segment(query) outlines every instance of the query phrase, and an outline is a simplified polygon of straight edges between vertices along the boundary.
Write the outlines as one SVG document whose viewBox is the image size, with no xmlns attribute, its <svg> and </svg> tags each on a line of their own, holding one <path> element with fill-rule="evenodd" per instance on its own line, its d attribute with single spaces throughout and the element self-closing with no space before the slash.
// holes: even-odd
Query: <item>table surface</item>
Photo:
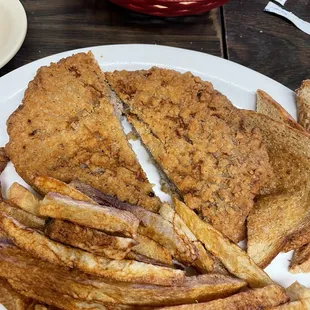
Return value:
<svg viewBox="0 0 310 310">
<path fill-rule="evenodd" d="M 165 45 L 183 48 L 207 53 L 226 58 L 262 73 L 276 80 L 292 89 L 296 89 L 303 79 L 310 78 L 310 36 L 300 31 L 286 20 L 262 11 L 269 0 L 232 0 L 223 7 L 198 16 L 193 16 L 173 18 L 159 18 L 131 12 L 121 8 L 104 0 L 20 0 L 25 8 L 28 19 L 28 32 L 23 46 L 14 58 L 0 70 L 0 76 L 34 60 L 57 53 L 73 49 L 98 45 L 133 43 L 141 43 Z M 288 0 L 285 7 L 304 19 L 310 22 L 310 0 Z"/>
</svg>

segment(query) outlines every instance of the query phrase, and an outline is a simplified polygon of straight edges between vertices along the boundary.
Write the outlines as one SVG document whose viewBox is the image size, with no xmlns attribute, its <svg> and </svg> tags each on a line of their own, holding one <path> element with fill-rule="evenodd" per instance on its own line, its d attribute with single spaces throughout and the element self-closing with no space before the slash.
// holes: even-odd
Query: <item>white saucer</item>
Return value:
<svg viewBox="0 0 310 310">
<path fill-rule="evenodd" d="M 27 30 L 27 19 L 25 11 L 22 5 L 19 0 L 0 0 L 0 69 L 13 58 L 20 48 L 25 38 Z"/>
</svg>

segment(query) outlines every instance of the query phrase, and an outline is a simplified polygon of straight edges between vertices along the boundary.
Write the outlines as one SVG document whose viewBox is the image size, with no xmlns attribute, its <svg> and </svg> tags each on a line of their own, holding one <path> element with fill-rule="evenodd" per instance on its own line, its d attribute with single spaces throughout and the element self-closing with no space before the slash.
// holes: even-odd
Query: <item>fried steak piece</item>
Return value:
<svg viewBox="0 0 310 310">
<path fill-rule="evenodd" d="M 182 74 L 171 70 L 156 68 L 131 72 L 125 71 L 106 73 L 106 77 L 111 87 L 126 105 L 125 110 L 130 121 L 157 163 L 180 192 L 184 200 L 189 207 L 196 210 L 205 221 L 209 222 L 235 242 L 242 240 L 245 236 L 245 220 L 253 206 L 253 199 L 272 172 L 259 130 L 257 128 L 245 129 L 243 125 L 243 117 L 239 110 L 233 106 L 227 98 L 213 88 L 212 84 L 205 82 L 189 73 Z"/>
<path fill-rule="evenodd" d="M 5 148 L 1 147 L 0 148 L 0 173 L 2 173 L 6 166 L 9 161 L 9 159 L 5 151 Z"/>
<path fill-rule="evenodd" d="M 62 181 L 67 182 L 77 179 L 93 186 L 110 195 L 116 196 L 120 200 L 140 205 L 151 211 L 157 211 L 160 205 L 160 201 L 154 194 L 152 188 L 127 141 L 123 132 L 115 106 L 115 97 L 105 82 L 105 77 L 91 53 L 81 53 L 39 69 L 34 79 L 29 84 L 24 96 L 23 103 L 9 118 L 7 122 L 7 128 L 9 136 L 9 142 L 6 146 L 6 150 L 18 173 L 28 184 L 33 185 L 36 176 L 43 175 L 54 177 Z"/>
</svg>

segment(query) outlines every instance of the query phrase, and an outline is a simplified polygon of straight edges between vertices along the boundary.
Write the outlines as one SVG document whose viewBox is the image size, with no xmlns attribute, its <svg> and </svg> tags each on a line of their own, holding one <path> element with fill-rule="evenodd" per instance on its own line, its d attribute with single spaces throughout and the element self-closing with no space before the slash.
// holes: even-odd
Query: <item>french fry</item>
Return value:
<svg viewBox="0 0 310 310">
<path fill-rule="evenodd" d="M 15 290 L 11 286 L 6 279 L 0 278 L 0 304 L 1 304 L 6 307 L 7 310 L 23 310 L 30 309 L 33 304 L 34 304 L 34 300 L 33 300 L 22 295 Z"/>
<path fill-rule="evenodd" d="M 147 237 L 137 234 L 136 238 L 134 239 L 139 243 L 133 247 L 132 250 L 133 253 L 129 253 L 128 258 L 135 259 L 139 260 L 141 254 L 143 258 L 144 257 L 148 258 L 155 262 L 157 262 L 163 265 L 169 266 L 173 266 L 173 262 L 169 250 L 168 250 L 157 243 L 151 239 Z M 138 254 L 136 255 L 133 254 Z"/>
<path fill-rule="evenodd" d="M 74 223 L 107 232 L 121 234 L 125 236 L 134 237 L 137 231 L 139 224 L 139 220 L 134 215 L 129 212 L 120 212 L 115 208 L 106 207 L 87 202 L 75 200 L 59 194 L 49 193 L 45 197 L 41 202 L 40 207 L 40 215 L 63 220 L 68 220 Z"/>
<path fill-rule="evenodd" d="M 128 260 L 112 260 L 89 253 L 81 250 L 66 246 L 51 240 L 42 234 L 23 225 L 14 219 L 0 212 L 0 227 L 17 246 L 27 251 L 31 254 L 42 259 L 52 263 L 72 268 L 74 267 L 90 274 L 99 275 L 111 280 L 119 281 L 143 283 L 149 283 L 166 286 L 181 283 L 184 279 L 184 272 L 165 267 L 161 267 Z"/>
<path fill-rule="evenodd" d="M 67 295 L 61 295 L 56 292 L 52 290 L 46 285 L 39 285 L 35 283 L 28 284 L 27 282 L 23 282 L 16 280 L 8 280 L 11 286 L 22 294 L 30 298 L 33 298 L 41 302 L 57 307 L 61 309 L 80 310 L 90 309 L 103 310 L 129 310 L 133 310 L 134 308 L 130 306 L 116 305 L 106 305 L 90 302 L 85 301 L 74 298 Z"/>
<path fill-rule="evenodd" d="M 7 197 L 12 203 L 25 211 L 34 215 L 40 217 L 39 210 L 40 203 L 38 198 L 32 193 L 27 189 L 21 185 L 15 182 L 14 182 L 8 190 L 7 195 Z"/>
<path fill-rule="evenodd" d="M 44 226 L 45 222 L 45 220 L 25 211 L 18 208 L 10 204 L 5 201 L 1 201 L 3 202 L 0 202 L 0 212 L 2 212 L 9 216 L 13 217 L 24 225 L 34 229 L 37 229 L 42 230 Z"/>
<path fill-rule="evenodd" d="M 219 259 L 230 273 L 248 282 L 250 286 L 255 288 L 273 284 L 273 282 L 265 272 L 257 266 L 245 252 L 209 224 L 203 221 L 191 210 L 183 203 L 176 199 L 174 200 L 176 211 L 189 228 L 204 245 L 208 251 Z"/>
<path fill-rule="evenodd" d="M 141 207 L 118 201 L 116 198 L 105 194 L 98 190 L 86 184 L 74 180 L 70 185 L 92 198 L 95 201 L 101 205 L 113 207 L 121 210 L 130 212 L 136 216 L 140 221 L 140 225 L 137 233 L 152 239 L 165 248 L 169 249 L 172 256 L 184 264 L 190 265 L 197 257 L 196 251 L 190 239 L 182 233 L 180 236 L 179 233 L 171 223 L 158 214 L 149 211 Z"/>
<path fill-rule="evenodd" d="M 41 194 L 46 195 L 52 192 L 64 195 L 76 200 L 79 200 L 88 202 L 95 203 L 91 198 L 79 191 L 73 187 L 63 182 L 51 177 L 45 176 L 39 176 L 35 178 L 34 182 L 34 186 Z"/>
<path fill-rule="evenodd" d="M 70 297 L 83 299 L 95 303 L 126 304 L 134 306 L 156 306 L 173 305 L 206 301 L 226 297 L 238 292 L 246 286 L 246 282 L 242 280 L 222 275 L 210 274 L 184 278 L 184 282 L 178 286 L 165 287 L 153 285 L 145 285 L 130 283 L 110 282 L 100 277 L 90 276 L 83 273 L 77 270 L 69 270 L 68 268 L 57 266 L 33 257 L 14 246 L 0 245 L 0 276 L 10 279 L 14 279 L 31 284 L 47 287 L 50 290 L 56 291 L 60 295 L 66 295 Z"/>
<path fill-rule="evenodd" d="M 59 220 L 51 220 L 46 223 L 44 231 L 46 236 L 56 241 L 64 244 L 73 246 L 92 253 L 112 259 L 120 260 L 125 258 L 127 255 L 137 243 L 136 241 L 130 238 L 127 238 L 109 235 L 97 230 L 90 228 L 71 223 L 71 222 Z"/>
<path fill-rule="evenodd" d="M 209 254 L 201 243 L 185 224 L 184 222 L 175 211 L 170 204 L 164 203 L 159 210 L 159 214 L 165 219 L 170 222 L 173 226 L 178 235 L 185 239 L 187 238 L 191 241 L 194 248 L 196 252 L 196 260 L 192 264 L 192 266 L 202 273 L 217 272 L 215 273 L 227 274 L 227 272 L 222 264 L 214 257 Z"/>
<path fill-rule="evenodd" d="M 215 300 L 205 303 L 198 303 L 191 305 L 181 305 L 179 306 L 160 308 L 166 310 L 227 310 L 225 309 L 234 310 L 265 309 L 269 309 L 273 307 L 277 306 L 287 301 L 288 298 L 283 289 L 276 285 L 270 285 L 263 288 L 260 288 L 239 293 L 224 299 L 219 299 Z"/>
</svg>

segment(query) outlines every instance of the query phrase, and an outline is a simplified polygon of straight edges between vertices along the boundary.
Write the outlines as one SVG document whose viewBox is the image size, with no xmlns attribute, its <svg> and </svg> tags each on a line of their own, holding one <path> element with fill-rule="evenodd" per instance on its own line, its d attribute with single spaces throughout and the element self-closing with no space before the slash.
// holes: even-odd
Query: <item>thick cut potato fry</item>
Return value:
<svg viewBox="0 0 310 310">
<path fill-rule="evenodd" d="M 51 220 L 46 223 L 44 231 L 47 236 L 53 240 L 57 241 L 64 244 L 79 248 L 88 252 L 89 252 L 112 259 L 116 259 L 120 260 L 125 258 L 127 254 L 131 251 L 132 247 L 138 243 L 130 238 L 125 238 L 116 236 L 108 235 L 98 230 L 78 225 L 67 221 L 57 220 Z"/>
<path fill-rule="evenodd" d="M 230 241 L 212 226 L 209 224 L 203 221 L 191 210 L 183 203 L 176 199 L 174 200 L 176 211 L 183 220 L 199 240 L 203 243 L 207 250 L 219 259 L 230 273 L 248 282 L 251 287 L 261 287 L 274 283 L 265 272 L 257 266 L 247 254 L 235 244 Z"/>
<path fill-rule="evenodd" d="M 173 263 L 171 255 L 169 251 L 151 239 L 147 237 L 137 234 L 136 238 L 134 239 L 139 243 L 133 247 L 132 250 L 134 253 L 130 253 L 131 254 L 137 253 L 138 255 L 137 259 L 140 255 L 141 255 L 151 259 L 152 260 L 161 264 L 169 266 L 173 266 Z M 135 256 L 130 256 L 133 257 Z"/>
<path fill-rule="evenodd" d="M 91 302 L 118 304 L 117 303 L 139 306 L 155 306 L 174 305 L 186 303 L 194 303 L 198 301 L 206 301 L 229 296 L 237 292 L 246 286 L 246 282 L 242 280 L 222 275 L 210 274 L 184 278 L 184 282 L 179 286 L 164 287 L 153 285 L 145 285 L 130 283 L 110 282 L 103 278 L 87 275 L 77 270 L 71 270 L 67 268 L 53 265 L 33 257 L 14 246 L 0 245 L 0 275 L 9 279 L 22 281 L 30 284 L 47 286 L 50 290 L 56 291 L 61 295 L 67 294 L 68 296 Z"/>
<path fill-rule="evenodd" d="M 41 202 L 40 209 L 40 214 L 43 216 L 47 216 L 58 219 L 67 220 L 77 224 L 107 232 L 120 234 L 125 236 L 134 237 L 137 231 L 139 224 L 139 220 L 131 213 L 125 211 L 121 212 L 117 209 L 81 201 L 75 200 L 59 194 L 49 193 L 45 197 Z"/>
<path fill-rule="evenodd" d="M 191 242 L 196 251 L 197 255 L 196 260 L 191 265 L 196 268 L 199 272 L 204 273 L 209 273 L 214 272 L 216 273 L 227 274 L 227 272 L 222 264 L 214 257 L 209 254 L 201 243 L 185 224 L 184 222 L 175 211 L 170 204 L 164 203 L 159 210 L 159 214 L 165 219 L 170 222 L 173 226 L 178 235 L 184 238 L 184 239 L 188 238 Z"/>
<path fill-rule="evenodd" d="M 4 201 L 3 201 L 1 202 L 0 203 L 0 212 L 2 212 L 11 217 L 17 220 L 24 225 L 34 229 L 37 229 L 42 230 L 45 224 L 45 220 L 32 214 L 18 208 Z"/>
<path fill-rule="evenodd" d="M 39 210 L 40 203 L 38 198 L 36 196 L 23 186 L 15 182 L 14 182 L 8 190 L 7 194 L 7 198 L 14 204 L 25 211 L 34 215 L 40 217 Z"/>
<path fill-rule="evenodd" d="M 64 195 L 76 200 L 79 200 L 88 202 L 95 203 L 92 199 L 78 190 L 74 188 L 63 182 L 51 177 L 45 176 L 40 176 L 35 178 L 34 182 L 34 186 L 37 191 L 44 195 L 48 195 L 47 194 L 52 192 Z"/>
<path fill-rule="evenodd" d="M 34 302 L 32 299 L 25 297 L 13 289 L 6 279 L 0 278 L 0 304 L 1 304 L 6 307 L 7 310 L 25 310 L 30 309 Z"/>
<path fill-rule="evenodd" d="M 199 303 L 191 305 L 184 305 L 172 307 L 166 307 L 160 309 L 171 310 L 234 310 L 248 310 L 269 309 L 272 307 L 274 307 L 286 302 L 288 298 L 283 289 L 276 285 L 270 285 L 265 287 L 240 293 L 223 299 L 214 300 L 207 303 Z"/>
<path fill-rule="evenodd" d="M 10 285 L 19 292 L 24 295 L 30 298 L 33 298 L 41 302 L 57 307 L 61 309 L 80 310 L 90 309 L 93 310 L 117 310 L 130 309 L 134 310 L 134 308 L 130 306 L 116 305 L 106 305 L 89 302 L 84 301 L 70 297 L 64 294 L 62 295 L 58 294 L 58 292 L 52 290 L 47 286 L 34 284 L 30 284 L 16 280 L 9 280 Z"/>
<path fill-rule="evenodd" d="M 0 212 L 0 226 L 12 241 L 19 247 L 27 251 L 31 254 L 42 259 L 52 263 L 79 269 L 90 274 L 95 274 L 111 280 L 141 283 L 149 283 L 166 286 L 181 283 L 184 279 L 185 275 L 183 271 L 171 269 L 171 268 L 155 266 L 148 264 L 127 260 L 112 260 L 102 257 L 52 241 L 41 233 L 26 227 L 12 218 Z"/>
<path fill-rule="evenodd" d="M 151 239 L 168 249 L 173 257 L 184 264 L 189 265 L 197 258 L 197 252 L 190 239 L 182 233 L 182 235 L 179 235 L 179 231 L 175 229 L 171 222 L 165 219 L 161 216 L 136 205 L 132 205 L 127 203 L 121 202 L 114 197 L 107 195 L 96 189 L 86 184 L 76 181 L 70 183 L 70 185 L 87 195 L 101 205 L 113 207 L 121 210 L 130 212 L 136 216 L 140 221 L 140 225 L 138 231 L 138 233 Z"/>
</svg>

